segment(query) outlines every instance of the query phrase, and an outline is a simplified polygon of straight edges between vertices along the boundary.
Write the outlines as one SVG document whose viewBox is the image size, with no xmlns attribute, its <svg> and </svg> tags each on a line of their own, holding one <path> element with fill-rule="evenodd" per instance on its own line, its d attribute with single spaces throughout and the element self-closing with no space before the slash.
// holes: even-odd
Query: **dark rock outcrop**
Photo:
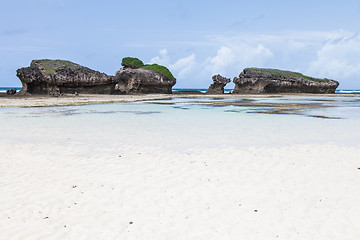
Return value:
<svg viewBox="0 0 360 240">
<path fill-rule="evenodd" d="M 43 59 L 45 60 L 33 60 L 30 65 L 30 67 L 22 68 L 17 70 L 17 75 L 21 81 L 23 86 L 20 92 L 22 94 L 30 93 L 31 94 L 49 94 L 57 96 L 63 93 L 93 93 L 108 94 L 112 93 L 116 84 L 113 77 L 88 68 L 69 61 Z"/>
<path fill-rule="evenodd" d="M 274 69 L 246 68 L 240 74 L 238 78 L 236 76 L 233 80 L 235 87 L 232 93 L 256 93 L 254 94 L 263 93 L 334 93 L 340 82 L 328 79 L 319 79 L 306 76 L 299 73 Z"/>
<path fill-rule="evenodd" d="M 9 95 L 15 95 L 17 93 L 17 89 L 15 87 L 14 89 L 10 89 L 6 91 L 6 94 Z"/>
<path fill-rule="evenodd" d="M 212 78 L 213 82 L 209 87 L 207 93 L 210 94 L 222 94 L 224 93 L 224 89 L 225 85 L 231 81 L 230 78 L 226 78 L 218 74 L 219 75 L 214 75 Z"/>
<path fill-rule="evenodd" d="M 115 89 L 115 93 L 120 94 L 125 94 L 148 93 L 159 93 L 168 94 L 172 93 L 172 86 L 174 86 L 176 82 L 176 78 L 169 78 L 161 74 L 148 69 L 142 68 L 137 68 L 123 67 L 116 73 L 115 78 L 116 84 Z"/>
</svg>

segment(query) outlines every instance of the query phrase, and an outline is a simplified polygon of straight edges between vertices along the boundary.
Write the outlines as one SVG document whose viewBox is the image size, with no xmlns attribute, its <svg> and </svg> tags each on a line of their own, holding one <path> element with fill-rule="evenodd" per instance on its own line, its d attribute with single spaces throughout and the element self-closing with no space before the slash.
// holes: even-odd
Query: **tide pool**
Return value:
<svg viewBox="0 0 360 240">
<path fill-rule="evenodd" d="M 209 147 L 222 146 L 239 148 L 252 146 L 257 147 L 287 146 L 301 144 L 332 144 L 350 146 L 359 146 L 360 132 L 360 99 L 356 97 L 297 97 L 250 98 L 175 98 L 167 100 L 75 106 L 59 107 L 19 108 L 0 108 L 0 139 L 5 142 L 16 143 L 58 144 L 63 145 L 73 144 L 84 145 L 92 145 L 96 147 L 126 144 L 141 146 L 159 146 L 171 149 L 186 150 L 204 146 Z M 289 105 L 288 109 L 296 109 L 272 114 L 272 109 L 284 108 Z M 309 104 L 297 111 L 297 104 Z M 242 105 L 231 105 L 238 103 Z"/>
</svg>

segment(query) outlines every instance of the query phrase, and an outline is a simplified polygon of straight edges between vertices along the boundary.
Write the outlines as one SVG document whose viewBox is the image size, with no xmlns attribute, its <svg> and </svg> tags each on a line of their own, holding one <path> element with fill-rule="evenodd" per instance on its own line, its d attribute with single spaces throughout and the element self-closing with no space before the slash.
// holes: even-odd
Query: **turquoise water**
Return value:
<svg viewBox="0 0 360 240">
<path fill-rule="evenodd" d="M 19 91 L 21 90 L 21 87 L 0 87 L 0 92 L 6 92 L 8 90 L 16 88 L 18 92 Z"/>
<path fill-rule="evenodd" d="M 280 97 L 278 98 L 246 98 L 254 102 L 281 103 L 320 103 L 328 107 L 315 109 L 293 114 L 271 114 L 257 112 L 271 109 L 271 107 L 243 106 L 230 106 L 216 107 L 207 105 L 212 102 L 226 101 L 231 102 L 244 100 L 244 98 L 188 99 L 175 98 L 169 100 L 129 103 L 119 103 L 78 106 L 56 107 L 26 108 L 0 108 L 0 140 L 9 143 L 28 143 L 68 145 L 89 145 L 95 148 L 124 145 L 128 144 L 142 146 L 157 146 L 182 151 L 193 150 L 200 146 L 215 147 L 234 147 L 238 148 L 251 146 L 258 147 L 287 146 L 297 144 L 332 144 L 352 146 L 358 146 L 360 137 L 360 98 L 356 97 Z M 319 115 L 338 119 L 328 119 L 313 117 Z"/>
<path fill-rule="evenodd" d="M 198 91 L 205 93 L 208 89 L 206 88 L 173 88 L 173 91 Z M 224 93 L 231 93 L 233 89 L 224 89 Z"/>
<path fill-rule="evenodd" d="M 173 91 L 196 91 L 205 92 L 208 90 L 204 88 L 203 89 L 199 89 L 181 88 L 173 88 Z M 360 93 L 360 90 L 343 90 L 339 89 L 341 90 L 336 90 L 336 93 Z M 6 92 L 7 90 L 16 88 L 19 92 L 21 89 L 21 87 L 0 87 L 0 92 Z M 231 93 L 233 89 L 225 89 L 224 93 Z"/>
</svg>

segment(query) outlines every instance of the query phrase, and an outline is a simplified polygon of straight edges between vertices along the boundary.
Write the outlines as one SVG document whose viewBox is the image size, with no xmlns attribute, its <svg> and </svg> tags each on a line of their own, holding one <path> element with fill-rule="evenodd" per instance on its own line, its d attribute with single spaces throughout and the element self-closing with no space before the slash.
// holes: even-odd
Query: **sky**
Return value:
<svg viewBox="0 0 360 240">
<path fill-rule="evenodd" d="M 295 71 L 314 77 L 335 79 L 340 82 L 339 89 L 360 89 L 360 0 L 313 0 L 273 1 L 257 0 L 248 1 L 234 0 L 180 0 L 153 1 L 137 0 L 126 1 L 59 0 L 0 0 L 0 86 L 21 86 L 21 82 L 16 76 L 16 69 L 29 66 L 32 59 L 59 59 L 68 60 L 113 76 L 121 67 L 121 59 L 128 56 L 137 57 L 145 63 L 157 63 L 168 67 L 178 81 L 174 88 L 207 88 L 212 82 L 211 78 L 215 73 L 233 79 L 246 67 L 261 67 Z M 234 86 L 229 83 L 228 88 Z"/>
</svg>

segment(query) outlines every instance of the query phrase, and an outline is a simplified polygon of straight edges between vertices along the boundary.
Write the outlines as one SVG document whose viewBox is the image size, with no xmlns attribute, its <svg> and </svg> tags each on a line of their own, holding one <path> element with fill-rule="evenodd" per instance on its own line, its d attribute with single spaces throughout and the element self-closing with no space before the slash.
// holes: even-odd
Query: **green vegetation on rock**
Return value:
<svg viewBox="0 0 360 240">
<path fill-rule="evenodd" d="M 159 73 L 166 77 L 170 79 L 175 79 L 171 72 L 165 67 L 157 64 L 147 64 L 142 67 L 142 68 L 154 71 L 155 72 Z"/>
<path fill-rule="evenodd" d="M 296 72 L 286 71 L 275 69 L 256 68 L 248 68 L 244 70 L 257 71 L 275 77 L 279 76 L 282 77 L 291 78 L 289 77 L 297 78 L 301 78 L 309 81 L 320 82 L 329 82 L 329 79 L 324 78 L 324 79 L 315 78 L 303 75 L 303 74 Z"/>
<path fill-rule="evenodd" d="M 121 65 L 125 67 L 136 68 L 134 69 L 139 68 L 150 70 L 157 73 L 161 74 L 166 77 L 172 80 L 175 79 L 171 72 L 170 73 L 169 69 L 164 66 L 163 66 L 156 64 L 143 64 L 143 63 L 140 59 L 131 57 L 126 57 L 122 59 L 122 61 Z"/>
<path fill-rule="evenodd" d="M 125 67 L 135 68 L 139 68 L 144 66 L 143 62 L 140 59 L 131 57 L 126 57 L 122 59 L 122 61 L 121 65 Z"/>
<path fill-rule="evenodd" d="M 61 60 L 56 60 L 45 59 L 41 60 L 36 60 L 36 62 L 40 63 L 45 72 L 52 74 L 54 74 L 57 69 L 62 67 L 66 67 L 72 69 L 74 69 L 79 67 L 81 66 L 77 64 L 69 61 Z"/>
</svg>

